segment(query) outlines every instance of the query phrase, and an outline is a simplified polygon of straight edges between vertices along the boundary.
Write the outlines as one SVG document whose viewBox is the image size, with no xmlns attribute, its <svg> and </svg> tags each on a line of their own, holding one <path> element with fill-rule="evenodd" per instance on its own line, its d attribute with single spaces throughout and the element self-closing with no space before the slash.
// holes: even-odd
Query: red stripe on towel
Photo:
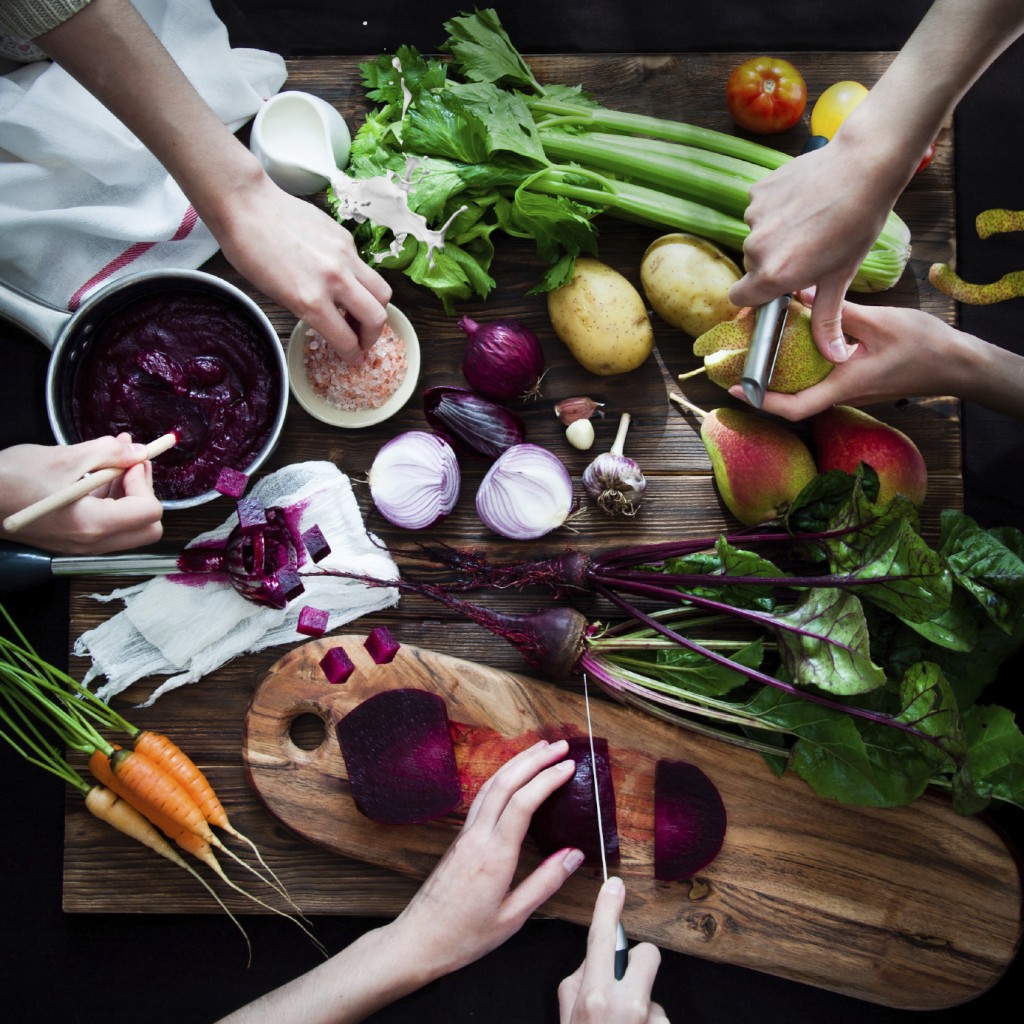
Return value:
<svg viewBox="0 0 1024 1024">
<path fill-rule="evenodd" d="M 69 311 L 74 312 L 79 306 L 84 295 L 102 282 L 140 257 L 154 246 L 157 242 L 137 242 L 130 246 L 111 261 L 86 282 L 73 294 L 68 303 Z M 198 220 L 198 216 L 191 203 L 187 208 L 180 224 L 170 241 L 182 240 L 190 234 Z"/>
</svg>

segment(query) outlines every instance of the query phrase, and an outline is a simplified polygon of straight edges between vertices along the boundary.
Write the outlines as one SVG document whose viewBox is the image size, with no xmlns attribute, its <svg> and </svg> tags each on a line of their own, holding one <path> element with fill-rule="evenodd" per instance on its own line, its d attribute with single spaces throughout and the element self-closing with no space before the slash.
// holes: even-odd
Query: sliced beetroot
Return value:
<svg viewBox="0 0 1024 1024">
<path fill-rule="evenodd" d="M 267 525 L 266 509 L 260 499 L 254 496 L 249 496 L 238 499 L 237 508 L 240 529 L 243 534 L 248 534 L 261 529 Z"/>
<path fill-rule="evenodd" d="M 302 533 L 301 539 L 311 560 L 316 563 L 321 561 L 331 553 L 331 549 L 320 527 L 314 524 Z"/>
<path fill-rule="evenodd" d="M 566 847 L 574 847 L 583 851 L 586 863 L 595 864 L 601 863 L 601 846 L 597 815 L 589 738 L 585 737 L 570 737 L 567 757 L 575 761 L 575 770 L 571 779 L 547 798 L 533 815 L 529 831 L 543 854 L 548 855 Z M 618 864 L 620 859 L 615 799 L 607 739 L 594 737 L 594 753 L 601 804 L 601 823 L 604 833 L 606 862 L 610 865 Z"/>
<path fill-rule="evenodd" d="M 716 786 L 701 769 L 690 763 L 664 759 L 657 762 L 655 776 L 655 878 L 663 882 L 691 878 L 715 859 L 723 844 L 727 822 L 726 809 Z"/>
<path fill-rule="evenodd" d="M 300 611 L 296 628 L 299 633 L 313 637 L 320 637 L 326 632 L 329 620 L 329 613 L 322 609 L 317 608 L 311 605 L 306 605 Z"/>
<path fill-rule="evenodd" d="M 392 661 L 400 648 L 400 644 L 396 641 L 387 627 L 382 626 L 373 628 L 368 635 L 364 644 L 375 664 L 386 664 Z"/>
<path fill-rule="evenodd" d="M 337 646 L 328 650 L 319 663 L 319 666 L 326 676 L 329 683 L 335 685 L 345 683 L 355 670 L 355 665 L 343 647 Z"/>
<path fill-rule="evenodd" d="M 244 496 L 249 479 L 247 474 L 227 466 L 221 466 L 214 488 L 221 494 L 231 498 L 240 499 Z"/>
<path fill-rule="evenodd" d="M 336 728 L 354 800 L 358 810 L 372 820 L 384 824 L 410 824 L 424 822 L 443 816 L 458 806 L 462 796 L 445 704 L 440 696 L 423 690 L 405 688 L 382 691 L 359 704 L 338 722 Z"/>
</svg>

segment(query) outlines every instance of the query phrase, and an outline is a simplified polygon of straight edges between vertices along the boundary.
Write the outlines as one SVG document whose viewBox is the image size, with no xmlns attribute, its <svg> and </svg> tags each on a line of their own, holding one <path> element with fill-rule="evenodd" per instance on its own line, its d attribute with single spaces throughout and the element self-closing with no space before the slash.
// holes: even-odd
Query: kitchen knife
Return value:
<svg viewBox="0 0 1024 1024">
<path fill-rule="evenodd" d="M 755 408 L 761 408 L 776 361 L 780 341 L 787 321 L 791 295 L 786 294 L 759 307 L 755 317 L 755 323 L 742 372 L 741 385 L 748 400 Z"/>
<path fill-rule="evenodd" d="M 48 581 L 54 578 L 76 575 L 94 575 L 142 577 L 171 574 L 179 571 L 177 555 L 134 554 L 94 556 L 58 556 L 29 546 L 0 542 L 0 593 L 10 593 Z"/>
<path fill-rule="evenodd" d="M 608 878 L 607 865 L 598 776 L 590 711 L 587 677 L 584 672 L 583 680 L 585 704 L 595 802 L 600 845 L 603 881 L 607 882 Z M 628 959 L 628 942 L 620 920 L 617 925 L 614 971 L 616 980 L 620 980 L 624 975 Z"/>
</svg>

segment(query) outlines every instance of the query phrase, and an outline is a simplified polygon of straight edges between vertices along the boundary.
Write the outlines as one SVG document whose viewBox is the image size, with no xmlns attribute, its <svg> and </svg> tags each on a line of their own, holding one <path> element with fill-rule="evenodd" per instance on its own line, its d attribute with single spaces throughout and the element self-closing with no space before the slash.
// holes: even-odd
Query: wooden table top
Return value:
<svg viewBox="0 0 1024 1024">
<path fill-rule="evenodd" d="M 467 303 L 459 311 L 480 320 L 514 317 L 536 329 L 549 364 L 541 399 L 520 408 L 530 438 L 562 456 L 579 487 L 580 474 L 597 452 L 610 446 L 620 411 L 633 414 L 626 452 L 640 463 L 648 480 L 647 498 L 635 520 L 615 521 L 593 508 L 575 526 L 524 546 L 495 538 L 476 520 L 471 497 L 486 466 L 465 466 L 462 500 L 456 512 L 431 532 L 431 539 L 483 549 L 493 557 L 532 557 L 572 545 L 592 552 L 620 544 L 712 535 L 737 526 L 717 498 L 707 457 L 694 422 L 667 400 L 677 374 L 696 367 L 689 338 L 653 317 L 657 351 L 640 369 L 617 378 L 595 378 L 576 364 L 550 329 L 543 297 L 525 295 L 538 276 L 539 263 L 528 245 L 502 238 L 492 271 L 498 286 L 488 301 Z M 198 682 L 162 697 L 148 710 L 131 707 L 153 688 L 154 680 L 137 686 L 117 701 L 136 725 L 157 727 L 176 738 L 209 775 L 241 829 L 255 839 L 298 903 L 311 913 L 392 914 L 400 910 L 418 885 L 415 881 L 317 849 L 293 837 L 268 816 L 246 784 L 240 758 L 241 726 L 252 690 L 286 648 L 276 648 L 237 659 Z M 395 549 L 411 539 L 374 515 L 363 477 L 381 443 L 404 430 L 425 427 L 420 397 L 427 386 L 462 383 L 459 364 L 464 334 L 431 295 L 393 276 L 394 303 L 412 320 L 422 344 L 423 368 L 416 394 L 394 419 L 378 427 L 349 432 L 325 427 L 292 402 L 282 441 L 267 469 L 307 460 L 330 459 L 351 477 L 368 525 Z M 218 913 L 217 908 L 198 885 L 92 820 L 75 794 L 67 801 L 63 907 L 69 912 Z M 736 55 L 690 54 L 683 56 L 583 55 L 530 58 L 541 80 L 588 83 L 604 103 L 732 131 L 716 93 Z M 954 241 L 953 138 L 949 128 L 941 136 L 935 162 L 911 183 L 897 208 L 912 230 L 914 250 L 908 271 L 893 290 L 863 300 L 917 306 L 954 322 L 955 304 L 926 284 L 929 263 L 950 258 Z M 908 433 L 921 449 L 929 469 L 929 492 L 922 516 L 927 531 L 934 536 L 939 509 L 963 507 L 959 403 L 938 397 L 875 407 L 870 411 Z M 404 597 L 397 608 L 359 621 L 345 631 L 387 624 L 401 642 L 520 673 L 524 665 L 512 648 L 427 601 Z M 290 59 L 287 87 L 321 94 L 345 114 L 354 130 L 364 106 L 355 57 Z M 800 61 L 812 93 L 843 77 L 871 84 L 889 62 L 888 54 L 804 54 Z M 555 401 L 579 393 L 606 403 L 594 450 L 580 453 L 566 443 L 552 408 Z M 600 257 L 638 284 L 639 262 L 646 245 L 661 232 L 606 220 L 601 220 Z M 166 516 L 166 542 L 177 546 L 227 518 L 232 509 L 227 499 Z M 104 582 L 84 578 L 72 584 L 71 640 L 117 610 L 90 599 Z M 714 385 L 699 378 L 687 384 L 686 395 L 704 409 L 730 400 Z M 295 324 L 294 317 L 255 294 L 284 341 Z M 543 599 L 531 594 L 502 597 L 503 605 L 525 609 Z M 243 284 L 219 256 L 206 269 Z M 259 909 L 225 892 L 226 903 L 242 914 Z M 805 135 L 792 135 L 786 145 L 798 150 Z M 84 661 L 71 657 L 72 671 L 84 672 Z M 96 869 L 99 849 L 106 867 Z"/>
</svg>

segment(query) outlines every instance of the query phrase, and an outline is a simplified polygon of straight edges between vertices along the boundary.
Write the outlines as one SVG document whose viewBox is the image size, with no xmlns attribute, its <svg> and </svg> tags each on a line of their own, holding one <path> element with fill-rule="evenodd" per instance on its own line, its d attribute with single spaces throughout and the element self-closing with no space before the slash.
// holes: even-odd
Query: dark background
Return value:
<svg viewBox="0 0 1024 1024">
<path fill-rule="evenodd" d="M 246 918 L 255 953 L 251 969 L 239 966 L 236 933 L 217 917 L 102 915 L 62 915 L 60 907 L 63 786 L 4 750 L 0 751 L 5 787 L 5 836 L 0 846 L 0 884 L 3 937 L 0 941 L 0 1013 L 10 1022 L 96 1022 L 113 1018 L 182 1023 L 212 1020 L 315 964 L 315 954 L 293 927 L 277 919 Z M 897 50 L 930 5 L 922 0 L 753 2 L 732 0 L 602 2 L 569 5 L 495 4 L 514 43 L 523 52 L 615 52 Z M 1016 43 L 989 69 L 960 106 L 955 119 L 958 267 L 969 280 L 991 280 L 1024 266 L 1021 235 L 1001 235 L 979 243 L 972 225 L 977 211 L 994 206 L 1023 208 L 1021 114 L 1024 109 L 1024 43 Z M 890 1010 L 755 973 L 669 953 L 664 957 L 655 992 L 674 1022 L 813 1021 L 900 1024 L 925 1019 L 943 1024 L 996 1018 L 1018 1002 L 1022 987 L 1020 958 L 993 991 L 961 1008 L 926 1015 Z M 491 1023 L 558 1020 L 554 990 L 583 957 L 585 931 L 559 921 L 534 921 L 497 952 L 381 1012 L 377 1022 L 487 1021 Z M 215 2 L 236 43 L 291 55 L 377 53 L 407 42 L 432 53 L 443 39 L 442 21 L 470 5 L 442 2 L 353 4 L 329 0 Z M 1024 525 L 1021 422 L 968 406 L 963 410 L 966 510 L 986 525 Z M 43 400 L 46 353 L 42 346 L 0 322 L 8 400 L 0 403 L 0 446 L 25 441 L 51 442 Z M 63 659 L 67 643 L 66 591 L 55 583 L 22 594 L 7 604 L 30 637 L 50 658 Z M 1024 353 L 1021 325 L 1024 299 L 992 306 L 960 308 L 961 328 Z M 375 922 L 366 919 L 316 919 L 317 935 L 334 952 Z M 1007 667 L 994 698 L 1019 710 L 1019 658 Z M 1001 811 L 994 817 L 1020 845 L 1022 811 Z"/>
</svg>

